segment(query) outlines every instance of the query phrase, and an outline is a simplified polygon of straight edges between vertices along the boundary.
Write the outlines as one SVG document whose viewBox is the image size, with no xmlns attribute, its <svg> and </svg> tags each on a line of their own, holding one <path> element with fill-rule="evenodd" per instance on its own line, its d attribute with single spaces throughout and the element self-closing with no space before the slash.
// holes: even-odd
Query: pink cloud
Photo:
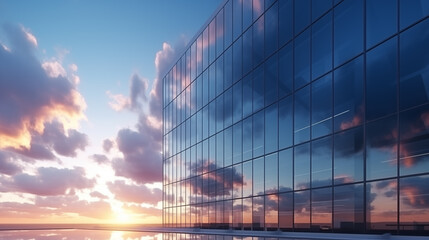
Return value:
<svg viewBox="0 0 429 240">
<path fill-rule="evenodd" d="M 11 175 L 13 175 L 21 171 L 21 167 L 15 164 L 15 160 L 13 156 L 10 153 L 6 152 L 0 151 L 0 174 Z M 0 188 L 0 192 L 2 191 Z"/>
<path fill-rule="evenodd" d="M 106 199 L 109 198 L 105 195 L 97 191 L 94 191 L 90 193 L 90 196 L 96 198 L 102 199 Z"/>
<path fill-rule="evenodd" d="M 109 190 L 114 194 L 116 199 L 123 202 L 144 203 L 156 205 L 160 201 L 162 201 L 162 190 L 156 188 L 152 190 L 144 185 L 126 184 L 125 181 L 116 181 L 113 183 L 108 183 Z"/>
<path fill-rule="evenodd" d="M 108 157 L 102 154 L 94 154 L 91 156 L 89 157 L 92 158 L 96 163 L 101 164 L 105 164 L 109 162 L 109 159 L 107 158 Z"/>
<path fill-rule="evenodd" d="M 114 142 L 109 139 L 105 139 L 103 142 L 102 146 L 104 151 L 108 153 L 114 145 Z"/>
<path fill-rule="evenodd" d="M 85 170 L 80 167 L 76 167 L 73 169 L 46 168 L 42 167 L 37 169 L 37 173 L 33 175 L 22 173 L 15 175 L 10 179 L 0 179 L 0 183 L 6 188 L 8 192 L 20 192 L 33 194 L 43 196 L 63 195 L 69 192 L 73 193 L 77 189 L 84 189 L 93 187 L 95 183 L 95 179 L 87 179 L 85 176 Z"/>
</svg>

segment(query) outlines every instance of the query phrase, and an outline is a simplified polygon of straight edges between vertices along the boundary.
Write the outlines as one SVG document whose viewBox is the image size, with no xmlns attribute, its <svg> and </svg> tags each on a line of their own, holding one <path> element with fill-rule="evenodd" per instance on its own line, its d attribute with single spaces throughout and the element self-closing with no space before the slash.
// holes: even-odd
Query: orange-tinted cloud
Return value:
<svg viewBox="0 0 429 240">
<path fill-rule="evenodd" d="M 110 191 L 114 194 L 116 199 L 125 202 L 140 203 L 138 204 L 145 203 L 155 205 L 162 200 L 162 190 L 157 188 L 151 189 L 144 185 L 127 184 L 125 181 L 115 181 L 115 182 L 107 184 Z"/>
</svg>

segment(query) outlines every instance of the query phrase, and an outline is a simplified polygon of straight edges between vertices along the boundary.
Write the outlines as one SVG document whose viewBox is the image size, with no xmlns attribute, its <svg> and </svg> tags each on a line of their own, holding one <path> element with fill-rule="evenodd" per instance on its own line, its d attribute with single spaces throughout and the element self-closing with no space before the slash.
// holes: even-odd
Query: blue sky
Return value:
<svg viewBox="0 0 429 240">
<path fill-rule="evenodd" d="M 2 0 L 0 4 L 0 61 L 6 63 L 0 69 L 0 152 L 0 222 L 33 222 L 34 218 L 43 219 L 38 222 L 113 222 L 142 221 L 159 222 L 161 193 L 159 180 L 160 174 L 151 174 L 156 167 L 161 173 L 159 153 L 160 149 L 160 120 L 148 106 L 158 104 L 153 82 L 157 77 L 156 56 L 161 64 L 167 65 L 177 53 L 179 46 L 186 45 L 219 6 L 223 0 L 149 1 L 107 1 L 95 0 L 41 1 Z M 83 213 L 81 209 L 98 209 L 98 212 Z M 120 110 L 112 108 L 111 103 L 120 106 Z M 135 99 L 131 94 L 132 90 L 137 93 Z"/>
</svg>

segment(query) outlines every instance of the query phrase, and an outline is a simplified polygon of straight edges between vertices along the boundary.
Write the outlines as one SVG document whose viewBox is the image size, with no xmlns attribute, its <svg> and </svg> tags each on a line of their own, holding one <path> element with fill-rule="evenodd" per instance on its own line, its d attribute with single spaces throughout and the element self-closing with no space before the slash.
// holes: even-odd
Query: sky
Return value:
<svg viewBox="0 0 429 240">
<path fill-rule="evenodd" d="M 13 0 L 1 0 L 0 8 L 0 223 L 161 223 L 162 192 L 161 135 L 162 124 L 161 93 L 161 77 L 188 43 L 223 1 L 221 0 L 161 0 L 93 1 L 75 0 L 60 1 L 46 0 L 33 1 Z"/>
</svg>

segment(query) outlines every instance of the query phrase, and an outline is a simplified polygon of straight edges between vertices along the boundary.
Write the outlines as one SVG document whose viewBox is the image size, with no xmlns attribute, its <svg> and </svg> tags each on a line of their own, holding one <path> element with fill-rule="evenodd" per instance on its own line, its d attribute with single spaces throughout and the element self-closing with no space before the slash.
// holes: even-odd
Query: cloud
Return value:
<svg viewBox="0 0 429 240">
<path fill-rule="evenodd" d="M 105 164 L 109 162 L 109 159 L 107 158 L 108 157 L 102 154 L 94 154 L 91 156 L 89 157 L 92 158 L 96 163 L 101 164 Z"/>
<path fill-rule="evenodd" d="M 55 122 L 45 124 L 45 128 L 42 137 L 44 141 L 52 146 L 55 152 L 63 156 L 74 157 L 77 155 L 77 150 L 79 149 L 83 151 L 88 144 L 88 139 L 87 135 L 79 132 L 77 130 L 69 129 L 66 135 L 65 130 L 61 123 L 55 121 Z"/>
<path fill-rule="evenodd" d="M 109 198 L 105 195 L 97 191 L 93 191 L 95 192 L 91 192 L 90 195 L 91 197 L 96 198 L 103 199 L 105 199 Z"/>
<path fill-rule="evenodd" d="M 38 46 L 36 37 L 23 27 L 12 25 L 5 25 L 4 30 L 6 36 L 9 40 L 10 46 L 0 48 L 0 100 L 0 148 L 31 148 L 32 137 L 42 134 L 46 123 L 57 121 L 61 123 L 68 129 L 77 126 L 78 121 L 84 118 L 83 110 L 87 107 L 84 101 L 72 80 L 68 79 L 65 75 L 67 75 L 64 69 L 58 61 L 51 61 L 42 63 L 37 59 L 34 53 Z"/>
<path fill-rule="evenodd" d="M 103 142 L 103 145 L 102 146 L 104 151 L 108 153 L 114 145 L 114 142 L 109 139 L 105 139 Z"/>
<path fill-rule="evenodd" d="M 126 184 L 125 181 L 116 181 L 113 183 L 108 183 L 108 187 L 110 191 L 114 194 L 116 199 L 125 202 L 140 203 L 144 203 L 156 205 L 158 202 L 162 201 L 162 190 L 157 188 L 151 189 L 144 185 Z"/>
<path fill-rule="evenodd" d="M 0 151 L 0 174 L 11 175 L 13 175 L 21 171 L 21 167 L 15 164 L 14 157 L 10 154 L 6 152 Z M 1 189 L 0 191 L 1 193 Z"/>
<path fill-rule="evenodd" d="M 76 167 L 73 169 L 61 169 L 50 167 L 48 168 L 42 167 L 37 169 L 36 175 L 31 175 L 24 173 L 22 173 L 15 175 L 10 179 L 0 179 L 0 183 L 10 192 L 21 192 L 44 196 L 61 195 L 72 192 L 77 189 L 91 188 L 95 183 L 95 179 L 87 179 L 85 176 L 85 170 L 80 167 Z"/>
</svg>

